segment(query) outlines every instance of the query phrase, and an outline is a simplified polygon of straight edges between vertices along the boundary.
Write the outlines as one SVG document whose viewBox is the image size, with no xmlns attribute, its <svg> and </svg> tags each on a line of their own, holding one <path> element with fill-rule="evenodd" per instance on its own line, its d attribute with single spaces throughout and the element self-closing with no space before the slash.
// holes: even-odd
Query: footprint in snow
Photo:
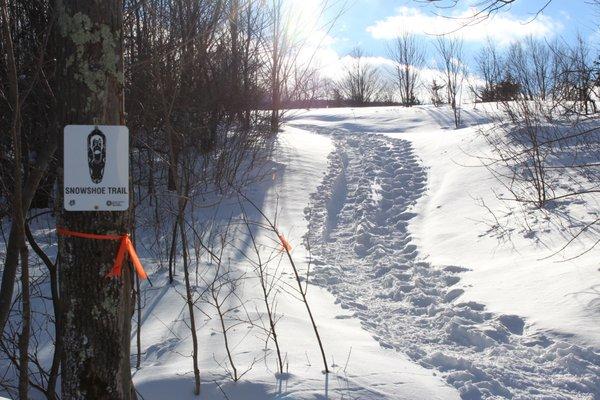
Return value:
<svg viewBox="0 0 600 400">
<path fill-rule="evenodd" d="M 353 134 L 333 133 L 336 149 L 329 157 L 329 169 L 317 191 L 311 195 L 311 206 L 306 212 L 309 228 L 306 238 L 314 255 L 322 262 L 342 272 L 332 275 L 330 268 L 315 268 L 313 281 L 330 289 L 344 309 L 353 310 L 365 329 L 370 330 L 383 347 L 397 349 L 423 365 L 439 370 L 448 383 L 455 386 L 464 399 L 512 398 L 517 399 L 600 399 L 600 354 L 594 349 L 587 349 L 562 341 L 555 341 L 542 334 L 527 335 L 525 320 L 515 315 L 499 315 L 486 311 L 484 305 L 470 301 L 460 301 L 465 291 L 460 285 L 460 275 L 469 269 L 458 266 L 435 267 L 418 259 L 418 250 L 412 241 L 407 225 L 415 215 L 413 208 L 426 189 L 427 170 L 419 163 L 409 142 L 376 134 Z M 373 196 L 372 188 L 377 188 L 377 195 Z M 349 318 L 342 314 L 335 318 Z"/>
</svg>

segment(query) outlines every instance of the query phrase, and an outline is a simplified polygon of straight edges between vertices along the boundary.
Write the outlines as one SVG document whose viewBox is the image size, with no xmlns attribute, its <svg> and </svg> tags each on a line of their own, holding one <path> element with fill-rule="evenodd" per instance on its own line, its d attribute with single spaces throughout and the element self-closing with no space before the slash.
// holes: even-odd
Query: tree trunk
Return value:
<svg viewBox="0 0 600 400">
<path fill-rule="evenodd" d="M 181 193 L 178 201 L 179 205 L 179 211 L 178 215 L 179 225 L 182 243 L 182 253 L 184 274 L 186 293 L 186 303 L 188 307 L 190 322 L 190 331 L 192 338 L 193 350 L 192 354 L 194 379 L 194 394 L 199 396 L 201 388 L 200 374 L 198 366 L 198 355 L 199 351 L 197 335 L 195 322 L 194 303 L 190 281 L 188 257 L 188 248 L 185 227 L 185 212 L 187 200 L 183 196 Z"/>
<path fill-rule="evenodd" d="M 135 398 L 130 373 L 130 337 L 133 306 L 131 269 L 124 267 L 122 277 L 109 279 L 105 276 L 111 268 L 119 245 L 118 241 L 89 239 L 59 236 L 60 272 L 60 292 L 63 327 L 63 344 L 61 386 L 63 400 L 78 399 L 115 400 Z M 69 0 L 56 0 L 57 22 L 57 47 L 58 51 L 57 82 L 62 124 L 91 124 L 124 125 L 122 33 L 122 0 L 87 1 Z M 112 212 L 66 212 L 62 207 L 63 177 L 60 172 L 57 205 L 57 225 L 73 231 L 103 234 L 121 234 L 129 231 L 132 225 L 130 211 Z"/>
<path fill-rule="evenodd" d="M 29 383 L 29 353 L 28 353 L 30 338 L 31 314 L 30 298 L 29 275 L 28 252 L 27 246 L 23 244 L 20 249 L 21 267 L 21 286 L 22 308 L 22 326 L 18 341 L 19 345 L 19 399 L 24 400 L 28 399 Z"/>
</svg>

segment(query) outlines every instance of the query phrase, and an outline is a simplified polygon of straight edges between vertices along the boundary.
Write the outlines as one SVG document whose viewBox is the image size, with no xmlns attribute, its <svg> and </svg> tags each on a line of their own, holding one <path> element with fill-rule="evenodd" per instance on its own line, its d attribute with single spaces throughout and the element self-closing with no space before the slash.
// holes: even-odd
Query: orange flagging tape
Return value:
<svg viewBox="0 0 600 400">
<path fill-rule="evenodd" d="M 282 245 L 282 249 L 284 249 L 288 252 L 291 252 L 292 248 L 292 247 L 290 244 L 282 234 L 278 234 L 278 236 Z"/>
<path fill-rule="evenodd" d="M 122 265 L 125 259 L 126 252 L 129 256 L 129 258 L 133 264 L 136 272 L 140 279 L 147 279 L 148 277 L 138 257 L 130 237 L 129 234 L 115 235 L 104 235 L 71 231 L 67 229 L 58 227 L 57 229 L 57 233 L 63 236 L 99 240 L 109 240 L 120 241 L 120 245 L 116 255 L 112 269 L 107 274 L 108 277 L 114 277 L 121 276 L 122 270 Z"/>
</svg>

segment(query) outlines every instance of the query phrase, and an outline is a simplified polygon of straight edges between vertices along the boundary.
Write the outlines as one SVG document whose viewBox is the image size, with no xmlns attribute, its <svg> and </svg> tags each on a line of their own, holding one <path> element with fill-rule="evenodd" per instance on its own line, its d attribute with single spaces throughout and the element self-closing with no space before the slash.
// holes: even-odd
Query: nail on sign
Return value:
<svg viewBox="0 0 600 400">
<path fill-rule="evenodd" d="M 129 205 L 129 136 L 128 127 L 122 126 L 83 125 L 69 125 L 64 127 L 64 208 L 68 211 L 123 211 L 128 209 Z"/>
</svg>

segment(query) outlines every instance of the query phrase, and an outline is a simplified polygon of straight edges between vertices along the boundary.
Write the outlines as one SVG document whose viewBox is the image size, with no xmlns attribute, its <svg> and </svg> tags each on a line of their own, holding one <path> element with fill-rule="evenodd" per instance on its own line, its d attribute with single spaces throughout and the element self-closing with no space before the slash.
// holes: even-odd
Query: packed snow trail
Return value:
<svg viewBox="0 0 600 400">
<path fill-rule="evenodd" d="M 336 150 L 329 156 L 329 169 L 321 185 L 311 197 L 311 205 L 306 211 L 310 229 L 306 239 L 315 259 L 312 279 L 314 283 L 327 287 L 337 298 L 343 308 L 353 310 L 362 323 L 384 347 L 394 348 L 427 367 L 438 369 L 449 383 L 458 389 L 463 399 L 496 398 L 529 399 L 600 399 L 600 354 L 591 348 L 584 348 L 540 334 L 527 334 L 524 320 L 514 315 L 497 315 L 486 311 L 483 304 L 460 301 L 463 290 L 455 287 L 466 268 L 455 266 L 436 267 L 418 260 L 418 253 L 407 228 L 416 201 L 426 190 L 427 173 L 417 160 L 408 141 L 372 134 L 333 134 Z"/>
</svg>

